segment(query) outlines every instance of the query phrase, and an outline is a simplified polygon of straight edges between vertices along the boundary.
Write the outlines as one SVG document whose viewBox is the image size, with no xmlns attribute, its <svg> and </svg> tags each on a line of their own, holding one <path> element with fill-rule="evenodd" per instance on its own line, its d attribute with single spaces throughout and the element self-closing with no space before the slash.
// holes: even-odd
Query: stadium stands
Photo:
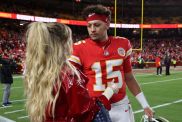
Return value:
<svg viewBox="0 0 182 122">
<path fill-rule="evenodd" d="M 25 49 L 26 43 L 24 39 L 24 30 L 27 26 L 20 26 L 18 22 L 11 20 L 12 21 L 7 21 L 1 22 L 1 26 L 3 26 L 0 30 L 0 51 L 1 55 L 5 58 L 9 58 L 12 57 L 16 62 L 19 66 L 18 72 L 22 72 L 21 68 L 23 67 L 23 61 L 25 57 Z M 182 38 L 148 38 L 143 40 L 143 50 L 141 51 L 133 51 L 132 58 L 133 64 L 136 64 L 139 57 L 143 57 L 144 61 L 147 62 L 154 62 L 155 56 L 157 54 L 159 54 L 162 58 L 168 50 L 171 54 L 172 58 L 175 58 L 177 61 L 177 66 L 182 60 Z M 88 34 L 84 34 L 84 29 L 86 28 L 82 27 L 78 31 L 76 26 L 71 26 L 71 27 L 73 31 L 73 38 L 75 42 L 85 38 Z M 140 41 L 135 38 L 134 37 L 131 41 L 132 45 L 135 49 L 140 47 Z M 79 33 L 83 32 L 83 34 Z"/>
<path fill-rule="evenodd" d="M 153 62 L 156 54 L 160 54 L 162 58 L 168 50 L 171 54 L 171 56 L 177 60 L 177 65 L 181 64 L 182 58 L 182 29 L 178 28 L 179 29 L 164 29 L 156 30 L 148 29 L 144 30 L 143 47 L 143 51 L 134 51 L 132 55 L 132 60 L 134 65 L 137 64 L 138 57 L 142 57 L 147 62 Z M 69 19 L 82 20 L 80 10 L 89 2 L 86 0 L 82 0 L 82 2 L 78 3 L 70 1 L 63 0 L 64 5 L 58 2 L 42 2 L 42 8 L 38 6 L 41 4 L 41 2 L 38 2 L 34 5 L 32 5 L 32 1 L 22 2 L 19 0 L 12 1 L 10 0 L 2 0 L 0 3 L 0 11 L 38 16 L 52 17 L 57 18 Z M 16 70 L 19 72 L 22 72 L 23 62 L 25 55 L 25 49 L 26 43 L 24 39 L 24 31 L 26 28 L 26 24 L 24 26 L 20 25 L 23 21 L 18 20 L 14 20 L 4 19 L 0 18 L 1 19 L 0 24 L 1 28 L 0 29 L 0 53 L 4 58 L 8 58 L 12 57 L 20 67 Z M 178 12 L 174 12 L 169 16 L 158 16 L 154 16 L 158 10 L 161 10 L 166 6 L 170 7 L 178 4 L 177 0 L 167 0 L 169 2 L 165 2 L 165 0 L 155 0 L 151 2 L 150 0 L 145 1 L 146 6 L 149 6 L 149 9 L 146 9 L 144 19 L 144 23 L 149 24 L 153 23 L 158 24 L 182 23 L 182 17 L 174 15 Z M 128 23 L 133 24 L 140 23 L 141 19 L 140 15 L 141 11 L 140 0 L 133 0 L 124 2 L 119 0 L 117 4 L 123 4 L 123 9 L 118 9 L 118 16 L 117 23 Z M 119 29 L 117 33 L 118 37 L 119 35 L 129 38 L 131 40 L 133 48 L 136 49 L 140 48 L 141 44 L 140 43 L 140 30 L 136 31 L 136 29 Z M 73 31 L 73 38 L 75 42 L 87 37 L 86 28 L 82 26 L 83 27 L 72 26 L 70 25 Z M 155 5 L 157 6 L 153 14 L 150 14 L 151 12 L 150 8 Z M 112 3 L 109 7 L 113 10 Z M 78 13 L 78 17 L 73 13 Z M 135 9 L 130 7 L 133 5 Z M 64 6 L 72 6 L 70 7 L 62 7 Z M 29 23 L 28 21 L 23 23 Z M 106 3 L 110 1 L 105 1 Z M 161 4 L 164 2 L 166 4 Z M 176 9 L 179 7 L 178 5 Z M 113 32 L 115 31 L 109 30 Z"/>
</svg>

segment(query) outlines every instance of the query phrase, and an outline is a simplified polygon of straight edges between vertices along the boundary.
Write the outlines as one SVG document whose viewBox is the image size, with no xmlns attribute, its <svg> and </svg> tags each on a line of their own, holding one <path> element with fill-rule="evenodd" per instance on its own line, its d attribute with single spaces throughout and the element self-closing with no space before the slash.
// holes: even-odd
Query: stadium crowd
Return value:
<svg viewBox="0 0 182 122">
<path fill-rule="evenodd" d="M 143 58 L 145 62 L 154 62 L 155 60 L 155 56 L 158 55 L 162 58 L 164 58 L 167 51 L 168 52 L 169 52 L 172 59 L 176 59 L 178 63 L 179 62 L 182 60 L 182 47 L 181 49 L 182 43 L 182 39 L 169 39 L 165 38 L 167 39 L 147 39 L 143 41 L 143 50 L 141 51 L 133 51 L 132 57 L 135 62 L 139 59 L 138 58 L 142 57 Z M 135 42 L 131 44 L 135 44 L 132 46 L 135 47 L 136 42 Z"/>
<path fill-rule="evenodd" d="M 0 31 L 0 56 L 1 54 L 2 58 L 7 59 L 11 59 L 15 61 L 18 67 L 16 68 L 18 72 L 22 72 L 23 63 L 25 55 L 25 42 L 22 37 L 23 37 L 23 31 L 21 31 L 17 32 L 16 30 L 12 30 L 5 27 L 6 28 L 1 28 Z"/>
<path fill-rule="evenodd" d="M 155 62 L 155 56 L 158 54 L 163 59 L 167 51 L 168 52 L 169 52 L 171 56 L 171 58 L 176 60 L 178 65 L 182 60 L 182 38 L 175 38 L 171 39 L 167 38 L 158 39 L 150 38 L 148 39 L 144 39 L 143 42 L 143 49 L 142 51 L 136 50 L 133 51 L 132 56 L 132 61 L 134 66 L 136 66 L 138 64 L 140 57 L 145 62 Z M 14 60 L 18 65 L 19 66 L 17 70 L 18 72 L 22 72 L 22 68 L 24 63 L 25 53 L 25 49 L 26 43 L 24 39 L 24 29 L 21 29 L 24 27 L 19 26 L 16 28 L 11 28 L 9 27 L 13 25 L 4 24 L 4 27 L 1 27 L 0 32 L 0 53 L 3 58 L 9 58 Z M 135 49 L 139 47 L 140 47 L 140 41 L 136 39 L 132 39 L 131 42 L 133 48 Z M 85 38 L 87 36 L 85 35 L 79 35 L 75 33 L 74 32 L 73 37 L 75 42 Z M 18 27 L 19 29 L 19 30 L 17 29 Z"/>
<path fill-rule="evenodd" d="M 71 6 L 66 8 L 60 3 L 56 3 L 52 2 L 48 3 L 36 2 L 38 3 L 33 3 L 30 1 L 18 2 L 20 1 L 6 1 L 8 0 L 0 2 L 0 11 L 4 12 L 15 13 L 21 14 L 38 16 L 56 18 L 70 19 L 77 20 L 84 20 L 81 16 L 81 11 L 82 7 L 86 4 L 82 3 L 82 4 L 74 2 L 65 2 L 64 5 Z M 159 14 L 159 12 L 164 10 L 160 10 L 161 7 L 159 7 L 159 11 L 152 11 L 152 7 L 150 7 L 151 4 L 151 6 L 154 4 L 163 2 L 163 0 L 158 0 L 158 2 L 153 1 L 153 2 L 146 1 L 146 5 L 150 4 L 149 5 L 150 6 L 145 9 L 148 9 L 143 13 L 145 13 L 144 20 L 143 20 L 145 24 L 174 24 L 181 23 L 182 21 L 182 17 L 174 15 L 175 16 L 161 16 L 162 13 Z M 117 8 L 118 13 L 122 13 L 117 15 L 117 22 L 120 23 L 129 24 L 127 23 L 133 24 L 137 24 L 141 23 L 141 8 L 139 4 L 141 3 L 139 2 L 131 2 L 135 7 L 126 7 L 123 9 Z M 107 6 L 111 9 L 113 18 L 110 20 L 114 22 L 114 7 L 112 6 Z M 168 1 L 163 3 L 172 3 L 168 6 L 175 4 L 175 2 L 171 0 Z M 123 4 L 130 5 L 130 1 L 125 3 L 121 3 Z M 176 11 L 179 10 L 177 6 Z M 51 6 L 55 6 L 52 9 Z M 40 6 L 44 6 L 45 7 L 40 7 Z M 77 16 L 74 14 L 77 13 Z M 164 13 L 166 13 L 165 10 Z M 59 4 L 61 5 L 56 5 Z"/>
<path fill-rule="evenodd" d="M 137 64 L 141 58 L 145 62 L 155 62 L 155 55 L 159 55 L 162 59 L 167 52 L 169 52 L 172 58 L 177 60 L 177 64 L 182 61 L 182 38 L 180 38 L 182 34 L 182 30 L 176 30 L 181 34 L 177 35 L 174 34 L 179 33 L 174 31 L 171 35 L 170 32 L 174 29 L 170 29 L 172 30 L 167 30 L 168 33 L 164 33 L 169 37 L 161 37 L 161 38 L 153 36 L 148 37 L 144 37 L 142 46 L 144 47 L 142 51 L 135 50 L 132 54 L 132 59 L 133 65 Z M 56 6 L 52 8 L 49 6 L 57 3 L 44 3 L 38 2 L 33 6 L 31 1 L 22 2 L 17 0 L 16 4 L 8 0 L 6 2 L 5 0 L 0 2 L 0 11 L 14 13 L 30 15 L 46 17 L 69 19 L 82 20 L 80 10 L 83 6 L 81 4 L 73 2 L 71 8 L 66 8 L 61 6 Z M 3 58 L 10 58 L 14 59 L 19 66 L 19 69 L 22 69 L 24 59 L 25 55 L 25 48 L 26 44 L 24 38 L 24 32 L 25 26 L 20 26 L 21 21 L 17 20 L 7 20 L 1 19 L 0 26 L 1 26 L 0 31 L 0 53 Z M 165 16 L 144 16 L 144 24 L 153 23 L 158 24 L 182 23 L 182 17 L 178 16 L 167 16 L 167 20 Z M 123 13 L 118 17 L 118 23 L 128 23 L 135 24 L 141 22 L 141 17 L 133 15 L 132 8 L 130 7 L 126 17 Z M 87 36 L 85 32 L 83 34 L 83 29 L 74 26 L 70 28 L 72 28 L 74 33 L 73 32 L 73 37 L 75 42 L 85 38 Z M 140 41 L 139 37 L 136 38 L 130 37 L 134 30 L 126 29 L 128 35 L 126 36 L 121 32 L 123 36 L 130 39 L 133 47 L 133 49 L 137 49 L 141 47 Z M 152 1 L 146 1 L 146 4 L 156 4 L 156 1 L 153 1 L 153 3 L 149 3 Z M 171 5 L 176 3 L 171 0 Z M 44 4 L 41 9 L 39 4 Z M 75 12 L 81 16 L 75 16 Z M 138 4 L 138 2 L 131 2 L 131 3 Z M 68 2 L 64 5 L 69 5 L 70 3 Z M 130 14 L 135 17 L 129 17 Z M 130 2 L 126 3 L 130 6 Z M 160 0 L 159 3 L 165 0 Z M 148 32 L 143 34 L 148 35 Z M 160 32 L 159 35 L 163 35 Z M 120 11 L 118 8 L 118 12 Z M 121 9 L 124 11 L 126 10 Z M 81 32 L 82 34 L 78 33 Z M 169 1 L 165 3 L 168 3 Z M 140 36 L 140 34 L 137 35 Z M 147 10 L 145 13 L 146 14 Z"/>
</svg>

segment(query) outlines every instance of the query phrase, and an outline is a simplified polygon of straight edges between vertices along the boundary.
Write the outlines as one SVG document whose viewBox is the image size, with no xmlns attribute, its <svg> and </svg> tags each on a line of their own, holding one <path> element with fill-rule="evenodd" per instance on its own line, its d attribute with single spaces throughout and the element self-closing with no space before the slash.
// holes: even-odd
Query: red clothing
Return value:
<svg viewBox="0 0 182 122">
<path fill-rule="evenodd" d="M 161 61 L 160 57 L 156 57 L 155 61 L 156 67 L 160 67 L 161 65 Z"/>
<path fill-rule="evenodd" d="M 46 120 L 43 122 L 91 122 L 93 119 L 96 113 L 100 110 L 96 103 L 96 100 L 100 100 L 104 105 L 107 109 L 110 109 L 111 107 L 109 102 L 105 96 L 103 96 L 103 95 L 98 98 L 90 98 L 88 92 L 86 88 L 87 79 L 81 72 L 81 81 L 79 82 L 77 77 L 72 75 L 68 71 L 64 70 L 65 71 L 61 73 L 60 76 L 62 80 L 61 88 L 59 92 L 59 96 L 56 102 L 55 111 L 55 116 L 54 121 L 52 115 L 48 114 L 51 113 L 52 113 L 50 108 L 49 110 L 50 104 L 46 109 Z M 58 88 L 54 88 L 53 95 L 54 95 L 59 91 L 55 90 Z"/>
<path fill-rule="evenodd" d="M 92 40 L 89 38 L 82 41 L 80 41 L 74 44 L 74 47 L 73 54 L 70 59 L 71 62 L 85 73 L 89 79 L 87 86 L 90 96 L 94 97 L 97 96 L 101 95 L 101 93 L 105 90 L 112 80 L 116 83 L 117 83 L 120 88 L 120 89 L 118 94 L 114 94 L 111 100 L 112 103 L 120 100 L 123 99 L 126 94 L 126 84 L 124 78 L 124 73 L 126 73 L 131 72 L 132 68 L 131 67 L 130 55 L 132 51 L 130 43 L 126 38 L 116 37 L 109 37 L 108 41 L 105 44 L 101 43 L 97 43 Z"/>
</svg>

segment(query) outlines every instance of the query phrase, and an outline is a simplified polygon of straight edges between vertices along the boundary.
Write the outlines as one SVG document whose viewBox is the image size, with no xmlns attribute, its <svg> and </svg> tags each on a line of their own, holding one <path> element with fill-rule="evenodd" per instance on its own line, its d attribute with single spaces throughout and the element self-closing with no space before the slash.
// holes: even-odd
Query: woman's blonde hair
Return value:
<svg viewBox="0 0 182 122">
<path fill-rule="evenodd" d="M 67 59 L 71 54 L 72 52 L 72 35 L 71 31 L 69 27 L 63 24 L 59 23 L 48 23 L 38 22 L 34 22 L 29 25 L 26 35 L 27 44 L 26 53 L 26 58 L 25 67 L 26 65 L 25 74 L 25 94 L 27 98 L 26 105 L 26 106 L 30 120 L 30 121 L 35 122 L 43 122 L 46 116 L 45 114 L 46 108 L 50 102 L 52 106 L 51 108 L 51 112 L 49 113 L 54 119 L 54 113 L 56 101 L 58 96 L 59 96 L 59 92 L 54 96 L 52 93 L 53 89 L 57 84 L 58 86 L 58 92 L 61 86 L 61 79 L 59 78 L 60 72 L 63 67 L 69 67 L 78 77 L 78 73 L 76 70 L 70 63 Z"/>
</svg>

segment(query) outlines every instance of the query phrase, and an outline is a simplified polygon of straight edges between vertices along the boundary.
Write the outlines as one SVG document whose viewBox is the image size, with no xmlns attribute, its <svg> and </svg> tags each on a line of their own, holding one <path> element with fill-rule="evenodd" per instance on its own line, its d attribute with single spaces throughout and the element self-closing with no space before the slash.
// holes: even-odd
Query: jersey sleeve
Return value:
<svg viewBox="0 0 182 122">
<path fill-rule="evenodd" d="M 131 62 L 131 58 L 132 48 L 129 40 L 125 40 L 127 41 L 126 44 L 126 52 L 123 66 L 125 74 L 126 73 L 133 71 L 132 70 Z"/>
<path fill-rule="evenodd" d="M 76 68 L 81 69 L 82 65 L 80 57 L 80 52 L 81 46 L 79 42 L 75 43 L 74 42 L 73 48 L 73 52 L 70 58 L 69 59 L 69 60 Z"/>
</svg>

